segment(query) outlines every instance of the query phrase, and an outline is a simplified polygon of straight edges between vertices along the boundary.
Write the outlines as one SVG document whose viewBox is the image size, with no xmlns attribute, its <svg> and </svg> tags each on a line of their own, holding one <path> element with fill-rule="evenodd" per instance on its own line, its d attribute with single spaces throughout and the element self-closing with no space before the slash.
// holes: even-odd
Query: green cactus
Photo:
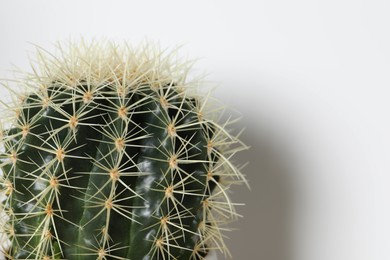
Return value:
<svg viewBox="0 0 390 260">
<path fill-rule="evenodd" d="M 3 173 L 0 184 L 5 196 L 0 210 L 7 216 L 1 228 L 8 238 L 10 246 L 3 246 L 7 259 L 203 259 L 211 249 L 230 254 L 224 243 L 226 224 L 238 216 L 228 195 L 231 184 L 246 183 L 245 178 L 231 161 L 236 152 L 247 148 L 229 129 L 231 121 L 216 123 L 221 110 L 196 90 L 197 83 L 186 81 L 189 66 L 175 58 L 174 52 L 167 53 L 147 44 L 137 48 L 121 47 L 111 43 L 72 43 L 67 50 L 59 44 L 60 56 L 38 50 L 38 66 L 33 66 L 33 72 L 17 82 L 27 90 L 19 92 L 9 85 L 3 84 L 16 96 L 14 105 L 8 105 L 3 118 L 1 166 Z"/>
</svg>

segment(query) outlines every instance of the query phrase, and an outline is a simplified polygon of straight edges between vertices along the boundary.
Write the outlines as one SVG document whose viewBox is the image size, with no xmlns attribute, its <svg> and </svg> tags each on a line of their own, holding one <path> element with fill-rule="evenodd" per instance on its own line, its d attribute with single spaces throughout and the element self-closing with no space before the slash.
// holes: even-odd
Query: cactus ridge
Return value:
<svg viewBox="0 0 390 260">
<path fill-rule="evenodd" d="M 51 54 L 41 49 L 37 51 L 38 66 L 32 66 L 32 72 L 17 83 L 24 88 L 22 92 L 4 84 L 14 95 L 14 105 L 7 105 L 2 127 L 0 165 L 3 173 L 0 182 L 4 197 L 1 210 L 7 219 L 0 229 L 9 241 L 2 244 L 2 250 L 9 259 L 203 259 L 209 250 L 217 249 L 229 256 L 224 240 L 227 223 L 239 216 L 229 196 L 229 188 L 232 184 L 246 183 L 245 178 L 231 160 L 236 153 L 247 148 L 229 129 L 234 120 L 217 123 L 222 109 L 215 107 L 202 95 L 196 92 L 198 81 L 188 82 L 187 77 L 190 66 L 177 58 L 176 50 L 169 52 L 148 44 L 135 48 L 107 43 L 80 43 L 67 46 L 58 45 L 59 54 Z"/>
</svg>

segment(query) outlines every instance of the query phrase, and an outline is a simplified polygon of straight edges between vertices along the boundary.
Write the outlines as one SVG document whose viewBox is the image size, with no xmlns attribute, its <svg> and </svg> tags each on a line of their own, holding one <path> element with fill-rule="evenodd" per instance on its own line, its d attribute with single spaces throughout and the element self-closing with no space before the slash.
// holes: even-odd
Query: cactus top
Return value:
<svg viewBox="0 0 390 260">
<path fill-rule="evenodd" d="M 148 44 L 136 48 L 119 46 L 112 43 L 77 43 L 65 48 L 58 44 L 59 54 L 51 54 L 42 50 L 38 51 L 38 65 L 33 66 L 33 73 L 26 75 L 16 84 L 26 90 L 21 92 L 5 84 L 15 97 L 15 103 L 7 107 L 3 119 L 1 164 L 2 174 L 0 184 L 5 196 L 0 209 L 7 219 L 0 228 L 8 241 L 1 246 L 7 259 L 203 259 L 209 251 L 216 249 L 228 254 L 224 241 L 226 224 L 237 217 L 235 206 L 228 195 L 231 184 L 246 182 L 245 178 L 231 160 L 234 155 L 247 147 L 228 130 L 232 121 L 217 122 L 221 110 L 210 99 L 208 95 L 201 95 L 197 90 L 198 81 L 187 82 L 189 66 L 177 59 L 174 52 L 163 51 Z"/>
</svg>

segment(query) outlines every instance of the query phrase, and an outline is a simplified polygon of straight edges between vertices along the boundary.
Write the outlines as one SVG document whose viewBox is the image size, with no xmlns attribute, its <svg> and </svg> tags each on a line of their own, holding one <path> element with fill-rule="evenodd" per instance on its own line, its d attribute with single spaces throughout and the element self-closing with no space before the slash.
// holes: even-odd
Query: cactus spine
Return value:
<svg viewBox="0 0 390 260">
<path fill-rule="evenodd" d="M 239 169 L 230 162 L 235 153 L 246 148 L 228 129 L 230 122 L 219 124 L 213 119 L 219 113 L 209 112 L 207 100 L 195 91 L 196 83 L 187 82 L 188 66 L 177 61 L 173 55 L 147 45 L 136 48 L 117 46 L 111 43 L 71 43 L 68 51 L 59 44 L 60 56 L 49 54 L 42 50 L 38 51 L 39 66 L 33 66 L 33 72 L 18 83 L 27 89 L 22 93 L 4 84 L 16 97 L 15 105 L 8 105 L 3 122 L 1 166 L 3 173 L 0 184 L 5 196 L 1 209 L 6 216 L 6 223 L 0 228 L 8 239 L 11 247 L 4 246 L 7 259 L 203 259 L 210 250 L 218 249 L 228 255 L 222 231 L 226 229 L 225 224 L 238 216 L 228 195 L 230 184 L 246 182 Z"/>
</svg>

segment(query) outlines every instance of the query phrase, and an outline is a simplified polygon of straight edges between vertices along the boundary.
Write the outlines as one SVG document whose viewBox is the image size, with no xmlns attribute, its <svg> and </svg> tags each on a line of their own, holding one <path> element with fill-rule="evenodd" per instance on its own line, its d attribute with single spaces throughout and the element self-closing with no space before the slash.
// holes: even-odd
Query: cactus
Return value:
<svg viewBox="0 0 390 260">
<path fill-rule="evenodd" d="M 2 125 L 0 166 L 2 170 L 0 185 L 5 196 L 0 209 L 6 217 L 0 231 L 10 240 L 2 246 L 6 259 L 203 259 L 210 250 L 219 250 L 229 256 L 224 240 L 227 224 L 239 216 L 229 196 L 229 189 L 232 184 L 246 183 L 245 177 L 240 173 L 240 168 L 232 163 L 232 156 L 247 147 L 229 129 L 233 120 L 218 123 L 222 110 L 197 90 L 198 81 L 187 81 L 187 74 L 191 66 L 177 58 L 175 51 L 162 51 L 149 43 L 138 47 L 121 46 L 111 43 L 82 42 L 65 46 L 59 44 L 55 55 L 38 48 L 37 65 L 32 66 L 32 72 L 16 82 L 24 91 L 3 83 L 15 96 L 14 104 L 6 104 Z"/>
</svg>

